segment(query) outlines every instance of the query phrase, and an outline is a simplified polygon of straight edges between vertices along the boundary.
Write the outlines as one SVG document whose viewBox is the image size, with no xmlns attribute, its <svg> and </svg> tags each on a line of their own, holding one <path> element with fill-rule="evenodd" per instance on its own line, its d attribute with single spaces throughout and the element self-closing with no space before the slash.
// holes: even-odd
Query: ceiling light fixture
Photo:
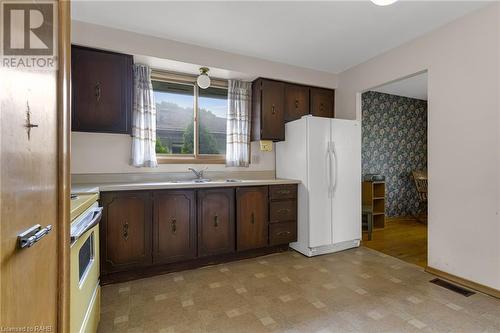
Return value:
<svg viewBox="0 0 500 333">
<path fill-rule="evenodd" d="M 385 6 L 390 5 L 398 1 L 399 0 L 371 0 L 373 3 L 379 6 Z"/>
<path fill-rule="evenodd" d="M 197 79 L 197 84 L 200 88 L 205 89 L 207 89 L 210 85 L 211 81 L 209 75 L 208 76 L 209 68 L 205 67 L 202 67 L 198 70 L 200 70 L 200 74 Z"/>
</svg>

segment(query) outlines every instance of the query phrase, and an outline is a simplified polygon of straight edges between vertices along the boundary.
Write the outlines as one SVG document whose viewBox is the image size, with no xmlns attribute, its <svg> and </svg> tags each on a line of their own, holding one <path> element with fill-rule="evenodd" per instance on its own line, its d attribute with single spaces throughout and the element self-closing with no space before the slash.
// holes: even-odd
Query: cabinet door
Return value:
<svg viewBox="0 0 500 333">
<path fill-rule="evenodd" d="M 309 114 L 309 88 L 305 86 L 290 84 L 286 84 L 285 89 L 285 121 L 292 121 L 300 118 L 305 115 Z"/>
<path fill-rule="evenodd" d="M 334 90 L 317 88 L 311 88 L 310 99 L 311 97 L 311 109 L 310 111 L 313 116 L 332 118 L 334 117 Z"/>
<path fill-rule="evenodd" d="M 166 263 L 190 259 L 196 257 L 196 238 L 195 201 L 195 190 L 183 191 L 172 190 L 174 191 L 167 191 L 155 192 L 153 204 L 154 208 L 153 229 L 153 261 L 156 263 Z"/>
<path fill-rule="evenodd" d="M 198 257 L 234 252 L 235 247 L 234 236 L 235 232 L 234 215 L 234 189 L 204 189 L 198 191 L 198 204 L 197 208 L 198 212 Z"/>
<path fill-rule="evenodd" d="M 133 56 L 74 46 L 72 50 L 72 131 L 123 133 L 129 133 L 131 125 L 132 83 L 133 77 L 132 72 Z"/>
<path fill-rule="evenodd" d="M 268 186 L 262 186 L 260 187 L 250 187 L 238 188 L 236 193 L 237 213 L 236 222 L 237 220 L 237 250 L 239 251 L 258 248 L 267 246 L 268 242 Z"/>
<path fill-rule="evenodd" d="M 102 194 L 101 203 L 103 207 L 103 216 L 100 227 L 101 245 L 101 265 L 103 273 L 128 269 L 135 267 L 151 264 L 152 259 L 151 256 L 151 201 L 150 192 L 106 192 Z"/>
<path fill-rule="evenodd" d="M 261 103 L 261 139 L 264 140 L 283 141 L 285 137 L 284 110 L 284 88 L 285 84 L 282 82 L 267 80 L 262 80 Z"/>
</svg>

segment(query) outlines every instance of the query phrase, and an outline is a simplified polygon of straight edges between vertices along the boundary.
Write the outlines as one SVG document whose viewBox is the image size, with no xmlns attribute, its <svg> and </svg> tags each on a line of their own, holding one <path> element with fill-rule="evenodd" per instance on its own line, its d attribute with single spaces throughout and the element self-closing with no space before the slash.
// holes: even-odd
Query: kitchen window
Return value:
<svg viewBox="0 0 500 333">
<path fill-rule="evenodd" d="M 159 163 L 225 163 L 226 143 L 227 99 L 227 81 L 213 79 L 210 87 L 206 89 L 199 88 L 196 84 L 196 77 L 192 76 L 153 71 L 152 81 L 156 106 L 156 152 Z"/>
</svg>

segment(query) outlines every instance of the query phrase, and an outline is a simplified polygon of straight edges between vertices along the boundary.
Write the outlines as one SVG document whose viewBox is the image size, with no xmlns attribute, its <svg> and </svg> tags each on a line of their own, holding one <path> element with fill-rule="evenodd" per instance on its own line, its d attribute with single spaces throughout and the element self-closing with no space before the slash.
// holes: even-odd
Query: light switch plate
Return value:
<svg viewBox="0 0 500 333">
<path fill-rule="evenodd" d="M 272 152 L 273 150 L 273 142 L 268 140 L 264 140 L 260 141 L 260 150 L 266 152 Z"/>
</svg>

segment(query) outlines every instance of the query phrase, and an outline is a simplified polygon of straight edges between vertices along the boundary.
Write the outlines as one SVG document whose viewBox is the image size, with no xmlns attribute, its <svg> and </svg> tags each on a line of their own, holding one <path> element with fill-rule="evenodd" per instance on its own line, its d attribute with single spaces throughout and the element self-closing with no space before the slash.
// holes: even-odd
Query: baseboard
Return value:
<svg viewBox="0 0 500 333">
<path fill-rule="evenodd" d="M 446 280 L 459 284 L 463 286 L 500 299 L 500 290 L 483 285 L 463 278 L 447 273 L 438 269 L 433 268 L 429 266 L 425 267 L 425 271 L 429 273 L 437 276 Z"/>
<path fill-rule="evenodd" d="M 128 281 L 176 272 L 208 266 L 220 264 L 233 261 L 247 259 L 270 254 L 287 251 L 289 248 L 289 244 L 284 244 L 239 252 L 235 252 L 204 257 L 178 262 L 163 264 L 152 265 L 143 267 L 138 267 L 124 271 L 114 272 L 101 272 L 100 283 L 103 285 L 126 282 Z"/>
</svg>

